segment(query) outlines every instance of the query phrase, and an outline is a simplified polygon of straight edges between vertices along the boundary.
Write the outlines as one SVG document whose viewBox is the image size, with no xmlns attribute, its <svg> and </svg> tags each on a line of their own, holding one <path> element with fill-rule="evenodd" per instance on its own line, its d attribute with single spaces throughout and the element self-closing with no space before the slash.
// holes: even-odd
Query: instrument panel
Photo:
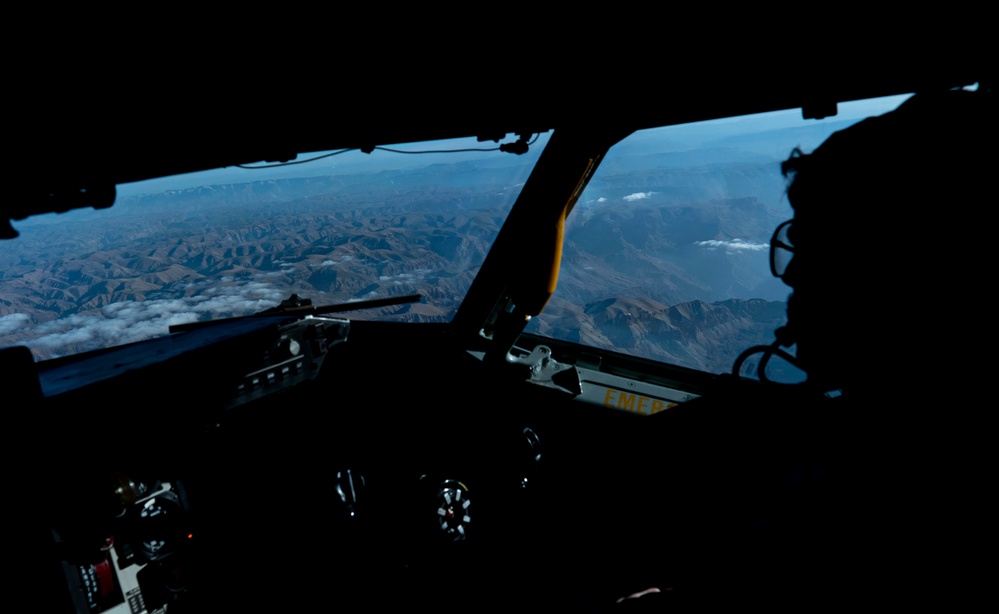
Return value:
<svg viewBox="0 0 999 614">
<path fill-rule="evenodd" d="M 127 614 L 197 611 L 206 604 L 229 609 L 266 603 L 280 609 L 334 585 L 340 601 L 355 603 L 375 593 L 381 600 L 434 600 L 443 577 L 448 590 L 472 601 L 490 593 L 510 556 L 516 557 L 524 574 L 538 576 L 577 547 L 578 533 L 604 515 L 600 507 L 578 505 L 615 480 L 617 468 L 604 461 L 620 447 L 620 435 L 643 421 L 641 407 L 684 394 L 656 381 L 642 382 L 622 374 L 603 374 L 598 366 L 557 362 L 550 348 L 539 346 L 521 356 L 516 372 L 493 372 L 472 354 L 419 338 L 395 339 L 403 349 L 388 355 L 384 351 L 395 327 L 373 327 L 338 318 L 277 318 L 232 323 L 239 334 L 221 334 L 210 327 L 186 331 L 177 339 L 106 352 L 71 363 L 47 365 L 40 377 L 42 391 L 61 390 L 47 399 L 53 411 L 70 418 L 78 405 L 102 398 L 127 398 L 155 388 L 160 396 L 140 407 L 111 405 L 100 420 L 65 421 L 58 439 L 68 442 L 67 455 L 88 458 L 88 477 L 73 488 L 72 504 L 53 517 L 52 538 L 73 612 Z M 95 364 L 116 365 L 111 375 L 77 385 Z M 612 389 L 635 402 L 634 407 L 606 404 Z M 409 593 L 384 594 L 381 584 L 404 585 Z M 526 579 L 509 596 L 538 588 Z M 162 357 L 136 369 L 150 353 Z"/>
</svg>

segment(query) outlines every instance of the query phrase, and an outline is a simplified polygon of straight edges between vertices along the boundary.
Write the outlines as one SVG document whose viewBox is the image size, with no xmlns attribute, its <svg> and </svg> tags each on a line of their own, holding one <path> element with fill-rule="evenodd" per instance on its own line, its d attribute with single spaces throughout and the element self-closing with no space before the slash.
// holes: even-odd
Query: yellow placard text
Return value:
<svg viewBox="0 0 999 614">
<path fill-rule="evenodd" d="M 606 406 L 643 415 L 651 415 L 672 407 L 676 406 L 678 403 L 668 402 L 661 399 L 634 394 L 610 388 L 607 387 L 603 403 Z"/>
</svg>

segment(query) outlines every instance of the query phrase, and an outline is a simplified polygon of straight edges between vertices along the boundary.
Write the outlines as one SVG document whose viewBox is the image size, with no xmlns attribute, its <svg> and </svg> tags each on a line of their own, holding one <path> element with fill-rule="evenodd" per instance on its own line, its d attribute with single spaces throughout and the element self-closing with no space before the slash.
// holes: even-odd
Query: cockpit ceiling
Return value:
<svg viewBox="0 0 999 614">
<path fill-rule="evenodd" d="M 323 95 L 311 84 L 297 84 L 289 79 L 276 86 L 213 87 L 210 91 L 147 86 L 129 91 L 119 84 L 110 91 L 66 88 L 62 83 L 52 89 L 24 88 L 11 114 L 24 129 L 16 131 L 8 150 L 15 163 L 10 176 L 23 179 L 14 189 L 22 204 L 34 200 L 30 196 L 49 189 L 50 177 L 79 185 L 53 186 L 53 190 L 125 183 L 166 175 L 265 161 L 286 161 L 305 153 L 473 136 L 487 140 L 515 141 L 517 133 L 534 133 L 564 128 L 619 133 L 651 127 L 793 108 L 820 115 L 834 111 L 837 102 L 977 83 L 981 78 L 975 65 L 913 62 L 909 65 L 860 64 L 794 75 L 780 68 L 746 71 L 744 67 L 712 64 L 711 70 L 677 72 L 662 65 L 656 71 L 642 70 L 647 85 L 639 92 L 621 95 L 635 71 L 628 68 L 570 79 L 560 73 L 519 81 L 471 79 L 472 87 L 431 81 L 414 88 L 339 85 Z M 412 76 L 405 82 L 418 86 Z"/>
</svg>

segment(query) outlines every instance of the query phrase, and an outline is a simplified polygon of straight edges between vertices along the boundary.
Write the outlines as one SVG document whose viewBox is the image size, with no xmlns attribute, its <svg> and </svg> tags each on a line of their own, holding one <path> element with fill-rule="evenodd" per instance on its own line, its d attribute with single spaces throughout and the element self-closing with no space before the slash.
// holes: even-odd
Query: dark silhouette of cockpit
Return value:
<svg viewBox="0 0 999 614">
<path fill-rule="evenodd" d="M 832 605 L 917 604 L 928 597 L 955 598 L 962 582 L 984 575 L 961 551 L 985 530 L 984 368 L 966 357 L 989 349 L 988 324 L 952 302 L 953 314 L 925 309 L 926 299 L 948 285 L 956 296 L 988 275 L 988 241 L 981 235 L 995 128 L 993 95 L 978 56 L 936 63 L 854 64 L 793 80 L 779 70 L 751 75 L 710 62 L 710 71 L 665 82 L 665 95 L 619 104 L 582 104 L 579 91 L 538 86 L 536 104 L 471 99 L 456 115 L 451 91 L 425 92 L 424 110 L 390 109 L 348 98 L 340 108 L 260 93 L 247 116 L 244 91 L 207 98 L 186 117 L 164 112 L 156 98 L 138 98 L 126 109 L 80 95 L 80 105 L 52 115 L 50 105 L 27 105 L 17 113 L 36 129 L 17 136 L 10 192 L 0 207 L 0 248 L 17 250 L 19 229 L 36 216 L 90 209 L 113 212 L 121 185 L 195 171 L 291 161 L 318 152 L 361 150 L 471 136 L 515 158 L 531 151 L 531 134 L 551 136 L 449 322 L 392 322 L 353 316 L 353 309 L 420 303 L 420 295 L 322 306 L 299 294 L 251 315 L 174 326 L 164 337 L 38 361 L 23 345 L 0 349 L 0 380 L 7 435 L 7 526 L 19 558 L 12 586 L 52 612 L 105 612 L 335 609 L 357 611 L 428 607 L 600 612 L 729 604 L 810 609 Z M 749 348 L 729 373 L 706 372 L 524 332 L 548 306 L 559 279 L 566 223 L 610 148 L 638 130 L 794 108 L 807 118 L 834 116 L 839 103 L 912 94 L 899 109 L 836 133 L 813 151 L 785 152 L 793 217 L 770 241 L 773 270 L 789 285 L 788 321 L 771 344 Z M 792 384 L 767 380 L 765 363 L 783 359 L 803 369 L 808 378 Z M 661 592 L 619 602 L 619 598 L 653 586 Z M 757 374 L 744 372 L 742 362 L 762 358 Z"/>
</svg>

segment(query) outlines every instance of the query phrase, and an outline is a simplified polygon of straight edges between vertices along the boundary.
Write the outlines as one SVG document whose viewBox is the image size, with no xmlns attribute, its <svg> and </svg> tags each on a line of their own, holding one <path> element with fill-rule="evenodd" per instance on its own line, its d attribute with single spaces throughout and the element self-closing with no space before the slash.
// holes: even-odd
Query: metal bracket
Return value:
<svg viewBox="0 0 999 614">
<path fill-rule="evenodd" d="M 530 380 L 537 382 L 546 382 L 551 383 L 553 376 L 562 371 L 571 368 L 571 365 L 563 364 L 556 361 L 552 358 L 552 352 L 550 348 L 543 345 L 538 345 L 527 356 L 515 356 L 512 352 L 507 354 L 507 360 L 512 363 L 521 364 L 528 366 L 530 371 Z"/>
</svg>

